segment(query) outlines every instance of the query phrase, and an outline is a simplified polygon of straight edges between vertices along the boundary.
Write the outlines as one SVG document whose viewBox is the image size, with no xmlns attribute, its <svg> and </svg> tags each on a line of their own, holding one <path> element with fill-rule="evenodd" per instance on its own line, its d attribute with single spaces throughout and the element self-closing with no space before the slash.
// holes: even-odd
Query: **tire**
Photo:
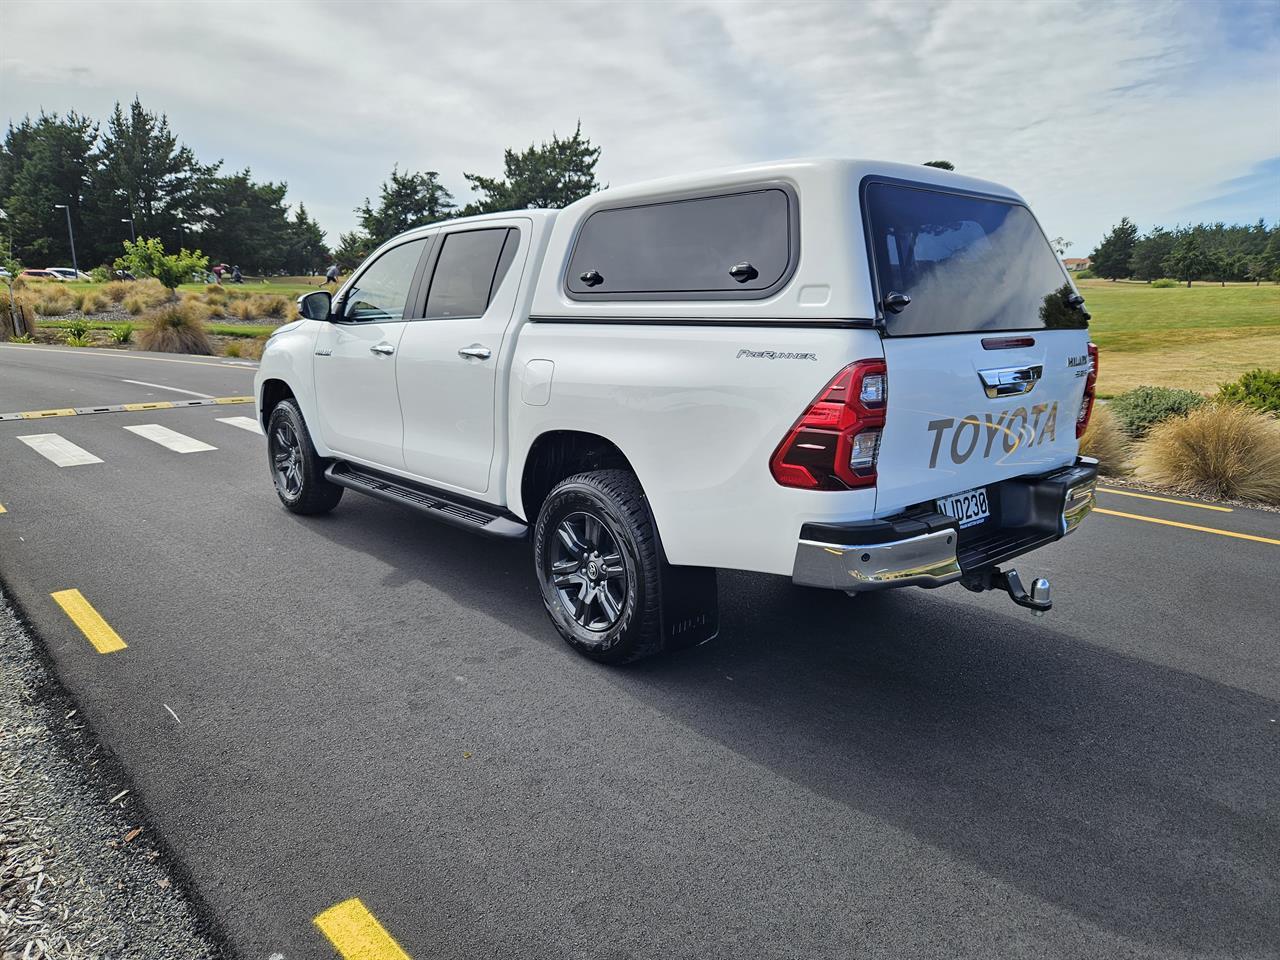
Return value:
<svg viewBox="0 0 1280 960">
<path fill-rule="evenodd" d="M 629 663 L 663 650 L 661 622 L 661 564 L 658 540 L 646 498 L 637 478 L 626 470 L 603 470 L 574 475 L 555 486 L 542 505 L 534 531 L 535 567 L 547 611 L 562 636 L 575 650 L 598 662 L 614 665 Z"/>
<path fill-rule="evenodd" d="M 283 505 L 293 513 L 304 515 L 319 515 L 331 511 L 342 498 L 343 488 L 327 480 L 323 475 L 327 462 L 317 455 L 304 420 L 294 399 L 284 399 L 273 408 L 268 421 L 267 436 L 268 461 L 276 491 Z"/>
</svg>

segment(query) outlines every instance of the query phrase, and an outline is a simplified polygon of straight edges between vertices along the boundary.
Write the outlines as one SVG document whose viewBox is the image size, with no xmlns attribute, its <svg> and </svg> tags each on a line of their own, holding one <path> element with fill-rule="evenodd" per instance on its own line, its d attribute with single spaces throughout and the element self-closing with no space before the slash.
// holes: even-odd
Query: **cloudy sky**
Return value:
<svg viewBox="0 0 1280 960">
<path fill-rule="evenodd" d="M 797 156 L 838 155 L 918 162 L 945 157 L 962 172 L 1010 184 L 1027 196 L 1049 232 L 1075 241 L 1069 255 L 1083 255 L 1121 214 L 1147 225 L 1182 221 L 1280 219 L 1280 2 L 885 2 L 475 2 L 470 4 L 301 2 L 146 3 L 6 0 L 0 7 L 0 119 L 69 108 L 100 118 L 137 93 L 149 109 L 167 113 L 177 133 L 206 161 L 222 158 L 230 170 L 249 165 L 258 179 L 285 180 L 334 240 L 356 222 L 352 210 L 393 167 L 437 170 L 461 202 L 468 194 L 462 172 L 500 173 L 502 149 L 572 131 L 576 122 L 604 150 L 598 173 L 614 184 L 731 163 Z"/>
</svg>

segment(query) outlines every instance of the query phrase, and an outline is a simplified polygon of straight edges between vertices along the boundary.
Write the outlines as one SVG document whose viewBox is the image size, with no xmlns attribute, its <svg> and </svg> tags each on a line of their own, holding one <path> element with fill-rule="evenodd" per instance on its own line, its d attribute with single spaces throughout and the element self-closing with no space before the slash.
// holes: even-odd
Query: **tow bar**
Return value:
<svg viewBox="0 0 1280 960">
<path fill-rule="evenodd" d="M 1015 604 L 1031 609 L 1033 615 L 1039 617 L 1052 608 L 1051 587 L 1049 580 L 1045 578 L 1036 578 L 1033 582 L 1030 594 L 1024 589 L 1019 573 L 1014 569 L 1003 571 L 995 566 L 964 577 L 960 582 L 967 589 L 973 592 L 983 592 L 989 590 L 1005 590 Z"/>
</svg>

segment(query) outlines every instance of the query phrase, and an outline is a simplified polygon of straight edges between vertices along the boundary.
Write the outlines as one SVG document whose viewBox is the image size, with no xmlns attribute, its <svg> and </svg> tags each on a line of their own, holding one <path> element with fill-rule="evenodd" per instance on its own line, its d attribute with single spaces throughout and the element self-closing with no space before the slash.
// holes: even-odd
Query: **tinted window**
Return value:
<svg viewBox="0 0 1280 960">
<path fill-rule="evenodd" d="M 887 332 L 893 336 L 979 331 L 1087 326 L 1084 313 L 1072 307 L 1067 298 L 1074 294 L 1055 253 L 1027 208 L 1018 204 L 892 184 L 871 183 L 866 190 L 866 205 L 880 296 L 895 292 L 908 295 L 912 302 L 897 314 L 886 312 Z"/>
<path fill-rule="evenodd" d="M 402 320 L 409 290 L 420 257 L 428 241 L 424 238 L 400 245 L 385 252 L 360 275 L 345 296 L 344 319 L 364 322 L 380 320 Z"/>
<path fill-rule="evenodd" d="M 503 228 L 450 233 L 444 237 L 429 291 L 425 316 L 429 319 L 479 317 L 485 312 L 495 285 L 495 277 L 509 230 Z M 515 242 L 515 232 L 510 230 L 513 246 Z"/>
<path fill-rule="evenodd" d="M 597 211 L 583 223 L 569 266 L 568 291 L 577 296 L 622 299 L 637 295 L 765 296 L 788 276 L 796 250 L 790 195 L 781 189 L 765 189 L 746 193 Z M 737 279 L 729 273 L 738 264 L 750 265 Z"/>
</svg>

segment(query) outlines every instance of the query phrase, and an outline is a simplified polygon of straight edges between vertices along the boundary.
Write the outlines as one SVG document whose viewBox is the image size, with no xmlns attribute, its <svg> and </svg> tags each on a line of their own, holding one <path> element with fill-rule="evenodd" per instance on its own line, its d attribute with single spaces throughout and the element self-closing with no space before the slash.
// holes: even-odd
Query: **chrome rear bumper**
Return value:
<svg viewBox="0 0 1280 960">
<path fill-rule="evenodd" d="M 1061 538 L 1074 531 L 1095 505 L 1096 462 L 1081 457 L 1074 466 L 1041 477 L 1019 478 L 992 485 L 989 490 L 995 508 L 993 524 L 962 533 L 953 519 L 926 509 L 892 518 L 843 524 L 805 524 L 798 542 L 792 580 L 799 585 L 859 592 L 903 586 L 938 587 L 958 580 L 965 574 L 985 569 Z"/>
</svg>

